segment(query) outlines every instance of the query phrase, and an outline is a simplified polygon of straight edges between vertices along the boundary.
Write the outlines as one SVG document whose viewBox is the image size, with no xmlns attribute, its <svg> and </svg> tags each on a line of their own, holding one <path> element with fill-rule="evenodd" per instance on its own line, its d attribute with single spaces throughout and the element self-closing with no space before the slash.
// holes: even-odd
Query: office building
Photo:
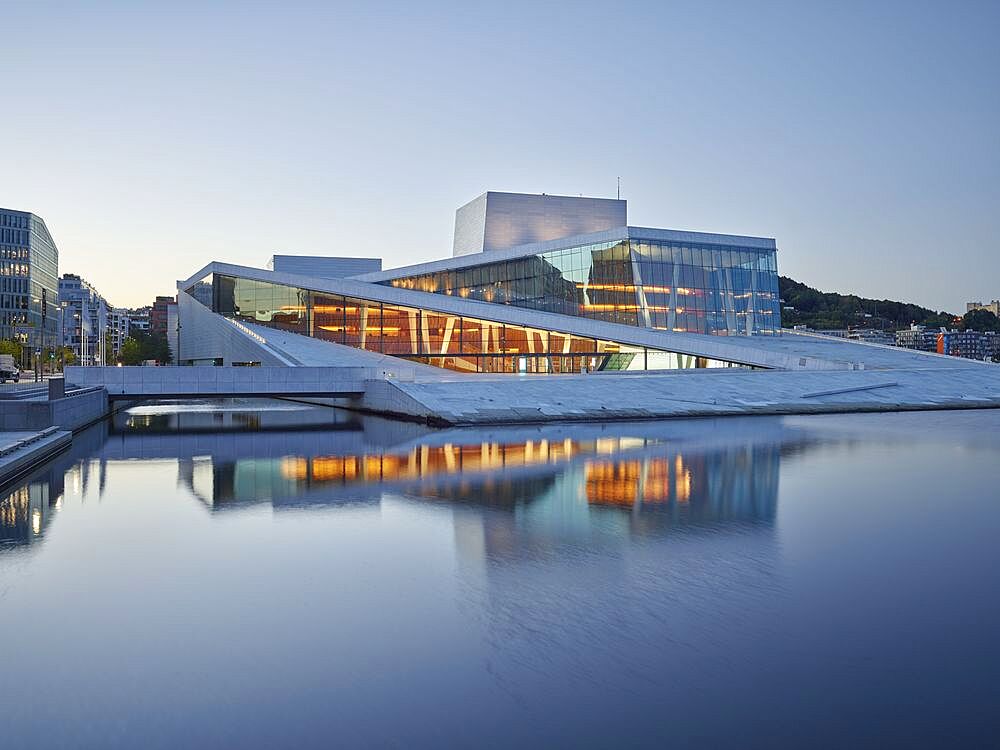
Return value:
<svg viewBox="0 0 1000 750">
<path fill-rule="evenodd" d="M 42 349 L 57 345 L 59 336 L 58 250 L 43 220 L 32 213 L 0 208 L 0 339 L 17 340 L 31 348 Z"/>
</svg>

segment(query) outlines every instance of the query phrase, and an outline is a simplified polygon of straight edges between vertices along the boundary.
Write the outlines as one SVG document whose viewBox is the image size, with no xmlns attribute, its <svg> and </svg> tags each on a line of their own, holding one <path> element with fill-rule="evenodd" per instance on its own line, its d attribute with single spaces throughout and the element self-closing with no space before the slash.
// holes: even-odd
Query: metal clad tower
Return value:
<svg viewBox="0 0 1000 750">
<path fill-rule="evenodd" d="M 627 225 L 626 201 L 613 199 L 492 192 L 484 194 L 456 210 L 453 256 L 496 250 L 532 243 L 549 241 L 571 236 L 609 230 Z"/>
</svg>

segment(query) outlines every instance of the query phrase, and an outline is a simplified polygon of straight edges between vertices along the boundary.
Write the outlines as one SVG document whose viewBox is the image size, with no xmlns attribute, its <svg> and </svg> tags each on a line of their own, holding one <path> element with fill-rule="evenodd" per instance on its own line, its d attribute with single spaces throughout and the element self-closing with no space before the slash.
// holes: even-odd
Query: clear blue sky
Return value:
<svg viewBox="0 0 1000 750">
<path fill-rule="evenodd" d="M 82 273 L 116 305 L 144 304 L 212 258 L 261 266 L 273 251 L 382 256 L 387 267 L 449 255 L 455 208 L 487 189 L 612 197 L 620 174 L 632 225 L 776 236 L 780 271 L 819 288 L 901 299 L 959 312 L 967 299 L 1000 297 L 1000 2 L 761 3 L 464 3 L 64 3 L 0 1 L 3 102 L 0 117 L 0 205 L 35 212 L 45 218 L 61 250 L 61 271 Z"/>
</svg>

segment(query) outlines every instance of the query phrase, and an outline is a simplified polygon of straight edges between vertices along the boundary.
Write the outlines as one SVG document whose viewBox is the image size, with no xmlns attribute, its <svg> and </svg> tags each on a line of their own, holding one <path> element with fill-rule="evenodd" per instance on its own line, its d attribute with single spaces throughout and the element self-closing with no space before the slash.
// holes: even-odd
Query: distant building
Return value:
<svg viewBox="0 0 1000 750">
<path fill-rule="evenodd" d="M 804 329 L 821 335 L 847 339 L 849 333 L 848 329 L 833 329 L 813 330 L 806 327 Z M 796 330 L 801 327 L 796 326 Z"/>
<path fill-rule="evenodd" d="M 77 358 L 77 362 L 82 365 L 103 365 L 108 362 L 107 339 L 109 316 L 109 305 L 96 289 L 84 279 L 75 274 L 64 274 L 59 280 L 58 292 L 59 303 L 62 309 L 62 345 L 72 348 Z"/>
<path fill-rule="evenodd" d="M 39 348 L 57 345 L 59 335 L 58 250 L 43 220 L 31 213 L 0 208 L 0 339 L 17 339 L 25 344 Z"/>
<path fill-rule="evenodd" d="M 892 332 L 888 332 L 878 329 L 860 329 L 839 329 L 817 330 L 812 332 L 822 335 L 862 342 L 893 346 L 896 345 L 896 337 Z M 798 325 L 794 328 L 802 330 Z"/>
<path fill-rule="evenodd" d="M 983 336 L 983 359 L 987 359 L 991 362 L 1000 362 L 1000 334 L 993 331 L 987 331 Z"/>
<path fill-rule="evenodd" d="M 168 326 L 168 305 L 175 304 L 175 298 L 170 296 L 157 296 L 151 308 L 150 319 L 150 333 L 166 335 Z"/>
<path fill-rule="evenodd" d="M 967 312 L 971 312 L 977 310 L 986 310 L 992 313 L 1000 319 L 1000 300 L 994 300 L 987 304 L 980 302 L 968 302 L 966 305 Z"/>
<path fill-rule="evenodd" d="M 974 331 L 942 331 L 937 334 L 936 349 L 937 353 L 969 359 L 983 360 L 988 359 L 986 345 L 986 334 Z"/>
<path fill-rule="evenodd" d="M 852 340 L 881 345 L 896 346 L 896 338 L 894 332 L 889 332 L 878 329 L 854 329 L 848 332 L 847 339 Z"/>
<path fill-rule="evenodd" d="M 124 308 L 114 308 L 109 311 L 108 329 L 111 347 L 111 354 L 116 357 L 120 352 L 125 340 L 129 337 L 131 328 L 131 321 L 129 311 Z"/>
<path fill-rule="evenodd" d="M 134 330 L 145 333 L 149 333 L 150 327 L 151 305 L 127 310 L 130 323 L 130 330 Z"/>
<path fill-rule="evenodd" d="M 931 352 L 936 351 L 938 330 L 932 329 L 928 330 L 924 325 L 912 324 L 908 330 L 897 331 L 895 335 L 896 341 L 896 345 L 902 348 Z"/>
<path fill-rule="evenodd" d="M 929 329 L 921 325 L 911 325 L 910 329 L 896 332 L 896 345 L 905 348 L 971 359 L 1000 362 L 1000 334 L 992 332 L 963 331 L 942 329 Z"/>
<path fill-rule="evenodd" d="M 984 335 L 984 342 L 985 358 L 989 359 L 990 361 L 1000 363 L 1000 333 L 992 332 L 986 332 Z"/>
</svg>

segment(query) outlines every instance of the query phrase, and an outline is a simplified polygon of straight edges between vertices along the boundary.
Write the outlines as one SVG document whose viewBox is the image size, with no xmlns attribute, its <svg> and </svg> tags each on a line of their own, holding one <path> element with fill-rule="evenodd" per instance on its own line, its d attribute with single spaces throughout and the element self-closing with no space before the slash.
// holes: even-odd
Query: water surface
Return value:
<svg viewBox="0 0 1000 750">
<path fill-rule="evenodd" d="M 71 451 L 0 493 L 0 745 L 7 747 L 338 747 L 986 746 L 995 742 L 1000 661 L 1000 411 L 705 420 L 446 431 L 280 402 L 226 401 L 139 407 L 77 436 Z"/>
</svg>

